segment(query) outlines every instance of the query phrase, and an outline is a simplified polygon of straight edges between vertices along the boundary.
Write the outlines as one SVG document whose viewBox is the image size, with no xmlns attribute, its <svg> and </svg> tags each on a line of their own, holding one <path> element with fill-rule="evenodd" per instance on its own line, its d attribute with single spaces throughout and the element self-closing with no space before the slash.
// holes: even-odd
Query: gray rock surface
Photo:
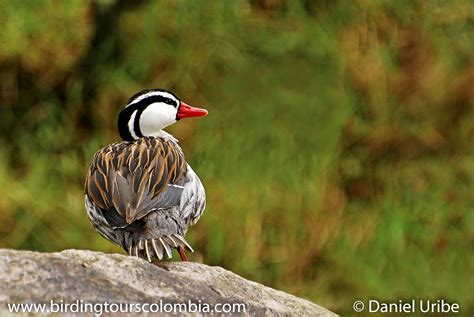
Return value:
<svg viewBox="0 0 474 317">
<path fill-rule="evenodd" d="M 132 309 L 134 313 L 122 313 L 118 316 L 157 316 L 168 315 L 173 308 L 180 315 L 226 315 L 337 316 L 331 312 L 308 301 L 245 279 L 224 269 L 191 262 L 159 262 L 155 265 L 137 258 L 115 254 L 105 254 L 96 252 L 79 250 L 68 250 L 58 253 L 43 253 L 0 249 L 0 316 L 27 316 L 27 313 L 10 313 L 11 303 L 22 304 L 24 309 L 29 309 L 25 304 L 46 304 L 45 309 L 54 312 L 65 309 L 68 304 L 68 311 L 54 316 L 104 316 L 112 316 L 115 311 L 126 311 Z M 233 314 L 216 313 L 217 310 L 226 310 L 235 309 Z M 75 314 L 82 310 L 88 313 Z"/>
</svg>

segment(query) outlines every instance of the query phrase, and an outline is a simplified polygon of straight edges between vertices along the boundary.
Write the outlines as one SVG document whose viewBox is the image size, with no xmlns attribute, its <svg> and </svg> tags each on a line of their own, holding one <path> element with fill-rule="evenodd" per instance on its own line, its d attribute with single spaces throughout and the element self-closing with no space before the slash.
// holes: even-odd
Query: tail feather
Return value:
<svg viewBox="0 0 474 317">
<path fill-rule="evenodd" d="M 179 245 L 177 243 L 172 237 L 173 236 L 166 236 L 162 238 L 164 239 L 162 240 L 164 240 L 171 246 L 175 248 L 178 248 Z"/>
<path fill-rule="evenodd" d="M 161 260 L 166 257 L 168 258 L 172 258 L 172 249 L 187 249 L 192 252 L 194 251 L 190 244 L 186 241 L 184 237 L 178 234 L 174 234 L 167 236 L 163 236 L 157 239 L 156 238 L 148 239 L 140 239 L 134 243 L 130 244 L 127 249 L 129 255 L 138 257 L 146 259 L 151 263 L 153 258 L 158 258 L 156 259 Z"/>
<path fill-rule="evenodd" d="M 178 237 L 179 242 L 177 243 L 181 242 L 181 244 L 179 245 L 182 245 L 185 249 L 186 247 L 189 251 L 194 252 L 193 248 L 190 245 L 182 236 L 177 234 L 173 234 L 177 239 Z"/>
<path fill-rule="evenodd" d="M 159 241 L 163 247 L 168 257 L 169 258 L 173 257 L 172 256 L 171 250 L 169 245 L 167 244 L 169 243 L 165 243 L 162 238 L 159 238 Z"/>
<path fill-rule="evenodd" d="M 162 246 L 156 243 L 155 239 L 151 239 L 155 256 L 156 257 L 160 260 L 163 258 L 163 250 Z"/>
</svg>

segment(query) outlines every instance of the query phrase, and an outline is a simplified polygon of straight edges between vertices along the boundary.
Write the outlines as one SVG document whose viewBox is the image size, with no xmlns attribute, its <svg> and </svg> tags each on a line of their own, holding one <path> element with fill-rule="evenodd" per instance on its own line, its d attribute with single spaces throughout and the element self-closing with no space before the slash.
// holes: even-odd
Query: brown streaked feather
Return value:
<svg viewBox="0 0 474 317">
<path fill-rule="evenodd" d="M 111 196 L 113 206 L 117 212 L 121 215 L 127 215 L 128 206 L 131 196 L 130 198 L 128 187 L 129 189 L 129 185 L 126 178 L 119 173 L 115 173 L 115 178 L 113 183 L 112 198 Z M 130 222 L 126 219 L 129 224 Z"/>
<path fill-rule="evenodd" d="M 173 184 L 180 180 L 186 173 L 187 166 L 181 149 L 172 142 L 161 138 L 148 137 L 139 139 L 133 142 L 123 142 L 115 143 L 101 149 L 95 154 L 86 178 L 85 190 L 91 201 L 105 212 L 117 212 L 128 224 L 146 215 L 154 208 L 161 208 L 160 203 L 163 199 L 162 194 L 169 188 L 167 184 Z"/>
</svg>

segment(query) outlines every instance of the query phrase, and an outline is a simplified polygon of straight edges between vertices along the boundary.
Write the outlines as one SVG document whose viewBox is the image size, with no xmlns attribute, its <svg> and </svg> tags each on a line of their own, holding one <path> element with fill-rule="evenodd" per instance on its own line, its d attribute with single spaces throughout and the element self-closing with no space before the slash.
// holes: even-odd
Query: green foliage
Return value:
<svg viewBox="0 0 474 317">
<path fill-rule="evenodd" d="M 116 114 L 130 96 L 143 88 L 160 87 L 170 89 L 191 105 L 207 107 L 211 114 L 205 119 L 182 121 L 169 129 L 180 141 L 188 159 L 205 184 L 209 205 L 200 223 L 187 234 L 197 251 L 193 259 L 224 267 L 261 282 L 313 300 L 344 315 L 351 313 L 352 302 L 357 299 L 446 298 L 460 303 L 463 311 L 473 311 L 474 303 L 468 286 L 474 285 L 472 251 L 474 232 L 473 158 L 474 50 L 474 6 L 466 1 L 395 1 L 257 1 L 154 1 L 132 4 L 123 2 L 47 1 L 0 1 L 0 151 L 0 247 L 53 251 L 69 248 L 83 248 L 113 252 L 122 252 L 95 233 L 87 221 L 83 200 L 83 181 L 90 158 L 97 149 L 117 140 Z"/>
</svg>

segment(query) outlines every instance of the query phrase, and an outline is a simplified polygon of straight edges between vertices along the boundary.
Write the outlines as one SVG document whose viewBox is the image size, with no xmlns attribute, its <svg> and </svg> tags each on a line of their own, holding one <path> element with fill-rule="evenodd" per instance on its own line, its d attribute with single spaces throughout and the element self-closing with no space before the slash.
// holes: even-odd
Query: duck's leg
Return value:
<svg viewBox="0 0 474 317">
<path fill-rule="evenodd" d="M 182 246 L 178 246 L 177 250 L 178 250 L 179 255 L 182 261 L 188 261 L 188 259 L 186 255 L 185 250 Z"/>
</svg>

